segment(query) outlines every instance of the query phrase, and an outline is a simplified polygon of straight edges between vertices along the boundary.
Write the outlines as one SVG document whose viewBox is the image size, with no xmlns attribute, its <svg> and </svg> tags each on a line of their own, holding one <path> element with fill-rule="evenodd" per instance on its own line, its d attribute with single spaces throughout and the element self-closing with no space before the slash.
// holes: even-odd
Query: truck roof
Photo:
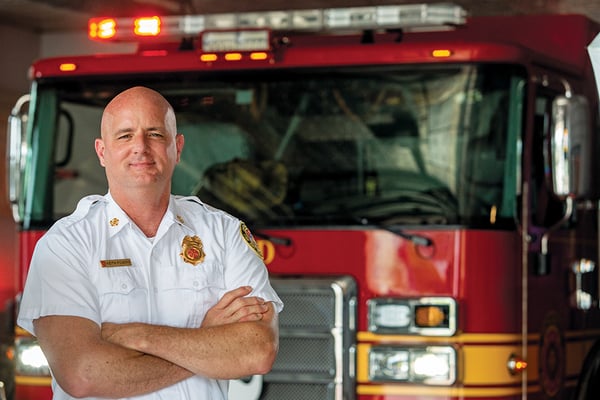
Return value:
<svg viewBox="0 0 600 400">
<path fill-rule="evenodd" d="M 551 64 L 576 74 L 588 73 L 591 68 L 586 48 L 600 30 L 600 25 L 582 15 L 547 15 L 488 16 L 468 17 L 465 24 L 447 30 L 377 32 L 367 37 L 367 32 L 336 34 L 273 32 L 274 37 L 279 35 L 280 46 L 273 48 L 270 55 L 262 60 L 229 62 L 221 61 L 201 62 L 199 55 L 203 52 L 198 49 L 180 50 L 180 41 L 167 43 L 153 43 L 149 40 L 140 41 L 137 52 L 132 54 L 88 55 L 52 58 L 39 60 L 32 66 L 31 77 L 37 79 L 50 77 L 107 74 L 148 73 L 156 72 L 253 69 L 371 64 L 375 65 L 444 62 L 513 62 Z M 432 50 L 446 47 L 453 53 L 449 58 L 437 59 L 432 56 Z"/>
<path fill-rule="evenodd" d="M 586 48 L 600 30 L 600 25 L 583 15 L 573 14 L 548 14 L 542 15 L 488 16 L 469 17 L 464 28 L 455 30 L 456 40 L 478 40 L 484 42 L 506 43 L 526 48 L 536 53 L 568 63 L 578 68 L 582 68 L 589 63 Z M 413 40 L 420 40 L 417 36 Z"/>
</svg>

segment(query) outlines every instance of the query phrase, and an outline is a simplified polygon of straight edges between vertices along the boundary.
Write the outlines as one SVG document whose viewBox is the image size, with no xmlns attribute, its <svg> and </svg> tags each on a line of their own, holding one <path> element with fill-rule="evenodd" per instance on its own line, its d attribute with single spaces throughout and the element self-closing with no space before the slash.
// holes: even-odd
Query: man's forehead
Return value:
<svg viewBox="0 0 600 400">
<path fill-rule="evenodd" d="M 103 122 L 112 125 L 118 124 L 119 125 L 139 125 L 141 124 L 160 125 L 164 126 L 168 118 L 168 113 L 166 109 L 161 110 L 156 108 L 148 109 L 150 108 L 132 107 L 122 107 L 124 108 L 107 109 L 103 117 Z"/>
<path fill-rule="evenodd" d="M 116 131 L 127 128 L 131 129 L 138 128 L 159 128 L 168 130 L 175 134 L 176 132 L 176 122 L 174 113 L 168 102 L 158 94 L 152 91 L 148 93 L 144 91 L 149 96 L 136 95 L 136 90 L 122 94 L 114 98 L 106 107 L 102 118 L 101 131 Z"/>
</svg>

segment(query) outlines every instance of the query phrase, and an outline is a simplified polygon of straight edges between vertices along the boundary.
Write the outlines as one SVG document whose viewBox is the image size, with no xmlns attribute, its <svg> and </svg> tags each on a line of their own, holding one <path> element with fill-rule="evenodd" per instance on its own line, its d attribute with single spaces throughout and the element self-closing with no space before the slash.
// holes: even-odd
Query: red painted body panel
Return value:
<svg viewBox="0 0 600 400">
<path fill-rule="evenodd" d="M 301 230 L 297 231 L 273 231 L 269 233 L 276 237 L 291 238 L 292 246 L 274 245 L 274 259 L 268 266 L 271 274 L 334 275 L 351 274 L 359 282 L 365 282 L 359 286 L 359 304 L 364 306 L 369 298 L 384 296 L 414 297 L 427 296 L 448 296 L 456 298 L 459 302 L 461 325 L 466 332 L 518 332 L 520 320 L 520 257 L 518 237 L 515 232 L 481 231 L 467 230 L 429 231 L 423 230 L 411 232 L 431 238 L 434 244 L 431 248 L 418 246 L 390 232 L 379 230 Z M 366 330 L 366 316 L 363 312 L 360 316 L 359 330 Z M 489 319 L 480 317 L 489 314 Z"/>
<path fill-rule="evenodd" d="M 30 385 L 16 385 L 15 399 L 22 400 L 31 400 L 52 399 L 52 390 L 50 386 Z"/>
<path fill-rule="evenodd" d="M 19 239 L 19 253 L 20 265 L 25 266 L 19 270 L 18 283 L 18 290 L 19 292 L 23 290 L 27 276 L 28 266 L 31 260 L 35 246 L 38 240 L 44 235 L 45 231 L 35 230 L 29 231 L 21 231 Z"/>
<path fill-rule="evenodd" d="M 17 271 L 14 267 L 17 263 L 17 253 L 16 249 L 17 237 L 16 225 L 10 216 L 2 215 L 0 217 L 0 313 L 7 311 L 10 312 L 11 305 L 14 301 L 16 293 L 16 278 Z"/>
</svg>

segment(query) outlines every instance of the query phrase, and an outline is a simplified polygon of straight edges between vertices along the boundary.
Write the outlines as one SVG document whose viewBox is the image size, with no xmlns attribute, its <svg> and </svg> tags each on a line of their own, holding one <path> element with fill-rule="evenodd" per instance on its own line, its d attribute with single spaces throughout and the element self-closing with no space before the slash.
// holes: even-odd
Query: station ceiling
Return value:
<svg viewBox="0 0 600 400">
<path fill-rule="evenodd" d="M 61 0 L 0 0 L 0 24 L 7 25 L 42 33 L 52 31 L 86 30 L 88 18 L 102 16 L 113 16 L 118 17 L 149 14 L 168 15 L 198 14 L 239 11 L 261 11 L 277 9 L 296 9 L 363 6 L 391 4 L 404 4 L 420 2 L 439 2 L 443 0 L 284 0 L 269 0 L 251 1 L 229 0 Z M 463 5 L 471 15 L 486 15 L 540 13 L 583 13 L 600 22 L 600 2 L 587 2 L 575 0 L 542 0 L 518 2 L 511 0 L 482 1 L 478 0 L 455 0 L 454 3 Z"/>
</svg>

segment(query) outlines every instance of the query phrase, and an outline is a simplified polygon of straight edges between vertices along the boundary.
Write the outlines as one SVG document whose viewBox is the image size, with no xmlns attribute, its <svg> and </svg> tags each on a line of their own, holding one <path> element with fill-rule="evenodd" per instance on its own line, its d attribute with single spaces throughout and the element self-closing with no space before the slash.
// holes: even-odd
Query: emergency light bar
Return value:
<svg viewBox="0 0 600 400">
<path fill-rule="evenodd" d="M 138 18 L 94 18 L 89 21 L 89 38 L 103 40 L 130 41 L 143 37 L 172 38 L 193 37 L 207 31 L 266 30 L 270 31 L 281 30 L 287 31 L 324 32 L 331 33 L 358 30 L 402 29 L 406 30 L 425 29 L 440 30 L 452 25 L 464 24 L 467 12 L 460 6 L 447 3 L 438 4 L 412 4 L 377 6 L 255 12 L 174 16 Z M 256 33 L 247 35 L 255 44 L 246 46 L 254 49 L 264 47 L 268 35 Z M 229 43 L 248 39 L 234 36 L 228 38 Z"/>
</svg>

